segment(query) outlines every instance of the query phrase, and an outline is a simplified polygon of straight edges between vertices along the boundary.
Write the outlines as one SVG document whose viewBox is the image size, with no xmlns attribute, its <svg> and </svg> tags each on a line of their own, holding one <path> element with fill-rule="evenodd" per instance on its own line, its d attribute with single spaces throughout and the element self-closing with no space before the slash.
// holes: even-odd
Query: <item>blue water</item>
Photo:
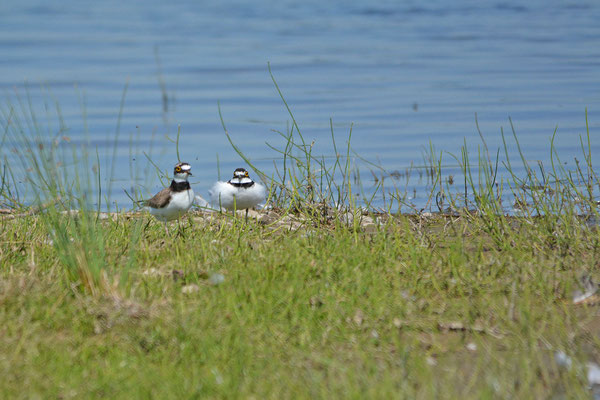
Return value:
<svg viewBox="0 0 600 400">
<path fill-rule="evenodd" d="M 195 190 L 204 194 L 220 172 L 223 178 L 243 163 L 225 138 L 218 113 L 218 102 L 230 134 L 242 150 L 270 175 L 274 172 L 273 161 L 282 166 L 278 156 L 265 142 L 281 147 L 284 141 L 273 130 L 286 131 L 291 121 L 266 68 L 268 63 L 307 141 L 315 143 L 313 153 L 332 157 L 330 117 L 342 149 L 352 124 L 352 148 L 363 157 L 393 171 L 423 164 L 423 150 L 432 142 L 437 150 L 458 154 L 464 139 L 474 153 L 481 142 L 475 126 L 475 113 L 492 153 L 501 145 L 500 129 L 510 132 L 508 117 L 512 118 L 527 160 L 549 162 L 549 141 L 557 126 L 556 145 L 563 160 L 573 165 L 573 156 L 582 159 L 578 136 L 585 133 L 586 107 L 592 136 L 592 155 L 600 151 L 600 3 L 596 1 L 464 1 L 399 2 L 395 1 L 301 1 L 271 0 L 210 2 L 190 1 L 123 1 L 83 2 L 68 0 L 59 2 L 3 0 L 0 4 L 0 88 L 11 103 L 29 95 L 39 116 L 45 116 L 44 101 L 58 100 L 71 142 L 82 141 L 85 129 L 99 152 L 104 178 L 114 170 L 111 199 L 127 209 L 131 204 L 122 192 L 133 187 L 148 195 L 162 187 L 155 173 L 143 178 L 148 163 L 144 151 L 164 170 L 170 171 L 176 159 L 175 147 L 170 141 L 181 127 L 180 158 L 193 164 Z M 112 167 L 112 142 L 116 134 L 121 98 L 126 94 L 119 129 L 119 150 Z M 405 188 L 425 195 L 428 184 L 415 173 Z M 368 166 L 354 159 L 367 191 L 373 185 Z M 443 154 L 448 173 L 456 173 L 451 156 Z M 162 79 L 167 92 L 166 111 L 160 84 Z M 3 157 L 11 150 L 6 145 L 1 150 Z M 130 138 L 136 143 L 132 156 Z M 511 144 L 511 156 L 519 158 Z"/>
</svg>

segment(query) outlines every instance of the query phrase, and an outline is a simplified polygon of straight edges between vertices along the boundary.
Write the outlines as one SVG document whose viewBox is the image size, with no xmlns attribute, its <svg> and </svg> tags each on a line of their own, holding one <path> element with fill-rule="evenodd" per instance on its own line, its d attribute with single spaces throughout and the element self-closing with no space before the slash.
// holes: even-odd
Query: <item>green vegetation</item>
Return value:
<svg viewBox="0 0 600 400">
<path fill-rule="evenodd" d="M 570 296 L 579 274 L 597 267 L 600 234 L 575 220 L 569 228 L 552 230 L 544 218 L 534 222 L 515 220 L 504 245 L 498 246 L 481 225 L 467 217 L 379 217 L 381 227 L 367 233 L 335 225 L 314 227 L 309 224 L 290 230 L 288 222 L 275 229 L 254 221 L 244 225 L 227 217 L 194 216 L 183 237 L 165 237 L 161 225 L 153 222 L 142 235 L 125 287 L 116 284 L 93 296 L 75 289 L 39 215 L 1 221 L 0 327 L 0 397 L 7 398 L 153 397 L 157 398 L 226 397 L 285 398 L 329 397 L 482 398 L 540 398 L 565 391 L 571 397 L 586 396 L 586 377 L 579 370 L 561 371 L 552 360 L 555 351 L 563 351 L 582 363 L 599 358 L 597 307 L 572 305 Z M 108 277 L 117 276 L 130 262 L 128 247 L 140 216 L 121 216 L 100 222 Z"/>
<path fill-rule="evenodd" d="M 600 257 L 600 237 L 594 192 L 599 182 L 592 168 L 590 134 L 581 142 L 584 161 L 575 171 L 566 171 L 550 142 L 551 170 L 530 168 L 523 156 L 526 177 L 514 175 L 508 154 L 490 154 L 482 137 L 481 152 L 473 162 L 465 147 L 455 159 L 464 172 L 463 188 L 456 193 L 443 178 L 440 154 L 430 151 L 431 199 L 444 213 L 397 214 L 405 200 L 399 189 L 391 194 L 386 213 L 375 212 L 368 201 L 357 202 L 360 185 L 351 177 L 350 146 L 331 165 L 313 155 L 294 118 L 283 149 L 276 149 L 285 159 L 276 176 L 268 177 L 249 163 L 270 186 L 270 209 L 253 215 L 250 220 L 196 210 L 182 221 L 183 232 L 165 237 L 161 224 L 138 212 L 102 213 L 89 199 L 102 200 L 97 157 L 72 145 L 72 153 L 61 152 L 56 140 L 49 142 L 27 105 L 18 112 L 10 106 L 2 112 L 2 143 L 20 143 L 17 156 L 31 171 L 27 184 L 36 200 L 25 206 L 4 155 L 0 200 L 4 208 L 0 223 L 0 398 L 436 398 L 534 398 L 590 396 L 584 365 L 600 359 L 598 303 L 593 295 L 585 305 L 572 303 L 572 294 L 582 276 L 595 275 Z M 521 216 L 505 216 L 498 188 L 508 186 L 521 207 Z M 556 365 L 556 353 L 567 353 L 572 367 Z M 498 179 L 501 166 L 509 172 L 509 179 Z"/>
</svg>

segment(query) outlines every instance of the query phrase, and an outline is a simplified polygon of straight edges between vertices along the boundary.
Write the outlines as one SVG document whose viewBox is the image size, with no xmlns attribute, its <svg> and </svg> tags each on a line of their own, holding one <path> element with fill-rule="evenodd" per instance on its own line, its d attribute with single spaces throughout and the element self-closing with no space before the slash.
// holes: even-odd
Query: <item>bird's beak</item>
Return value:
<svg viewBox="0 0 600 400">
<path fill-rule="evenodd" d="M 189 171 L 187 172 L 189 176 L 192 176 L 192 173 Z"/>
</svg>

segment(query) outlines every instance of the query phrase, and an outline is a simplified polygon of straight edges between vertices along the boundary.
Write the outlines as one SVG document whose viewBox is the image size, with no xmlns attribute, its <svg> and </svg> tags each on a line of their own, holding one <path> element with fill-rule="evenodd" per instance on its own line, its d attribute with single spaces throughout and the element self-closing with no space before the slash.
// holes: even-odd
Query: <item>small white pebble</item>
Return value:
<svg viewBox="0 0 600 400">
<path fill-rule="evenodd" d="M 586 364 L 588 368 L 587 374 L 588 380 L 588 384 L 592 386 L 595 385 L 599 385 L 600 383 L 600 365 L 599 367 L 596 363 L 590 362 Z"/>
<path fill-rule="evenodd" d="M 364 318 L 363 314 L 361 310 L 357 310 L 353 318 L 354 323 L 358 326 L 362 325 Z"/>
<path fill-rule="evenodd" d="M 209 277 L 208 282 L 213 285 L 217 285 L 223 283 L 225 280 L 225 276 L 219 273 L 214 273 Z"/>
<path fill-rule="evenodd" d="M 471 342 L 466 345 L 466 348 L 471 351 L 475 351 L 477 350 L 477 346 L 476 344 Z"/>
<path fill-rule="evenodd" d="M 190 285 L 183 286 L 181 290 L 183 294 L 190 294 L 199 291 L 199 289 L 198 285 L 194 284 L 188 284 Z"/>
<path fill-rule="evenodd" d="M 213 374 L 214 375 L 216 384 L 221 385 L 225 382 L 224 381 L 223 377 L 219 371 L 215 368 L 214 367 L 211 371 Z"/>
<path fill-rule="evenodd" d="M 572 360 L 567 354 L 562 351 L 556 351 L 554 355 L 555 360 L 556 364 L 560 367 L 566 368 L 570 368 L 572 364 Z"/>
<path fill-rule="evenodd" d="M 160 271 L 155 268 L 149 268 L 151 269 L 144 270 L 142 273 L 143 275 L 152 276 L 156 276 L 160 275 Z"/>
</svg>

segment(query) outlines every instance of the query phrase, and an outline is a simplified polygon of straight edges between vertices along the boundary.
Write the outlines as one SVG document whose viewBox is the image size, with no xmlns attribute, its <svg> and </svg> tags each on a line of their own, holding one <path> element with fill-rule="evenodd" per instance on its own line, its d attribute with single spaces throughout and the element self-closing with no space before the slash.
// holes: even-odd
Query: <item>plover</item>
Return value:
<svg viewBox="0 0 600 400">
<path fill-rule="evenodd" d="M 173 179 L 169 187 L 163 189 L 150 199 L 143 202 L 143 205 L 148 207 L 151 214 L 158 220 L 164 222 L 165 226 L 165 230 L 168 234 L 167 222 L 180 217 L 188 211 L 192 205 L 195 197 L 188 181 L 188 176 L 192 175 L 190 164 L 182 162 L 175 165 Z"/>
<path fill-rule="evenodd" d="M 248 209 L 258 204 L 266 199 L 266 189 L 262 184 L 254 182 L 249 176 L 249 173 L 243 168 L 238 168 L 234 171 L 232 179 L 226 182 L 217 181 L 209 192 L 213 206 L 222 208 L 232 211 L 246 209 L 246 220 L 248 215 Z"/>
</svg>

